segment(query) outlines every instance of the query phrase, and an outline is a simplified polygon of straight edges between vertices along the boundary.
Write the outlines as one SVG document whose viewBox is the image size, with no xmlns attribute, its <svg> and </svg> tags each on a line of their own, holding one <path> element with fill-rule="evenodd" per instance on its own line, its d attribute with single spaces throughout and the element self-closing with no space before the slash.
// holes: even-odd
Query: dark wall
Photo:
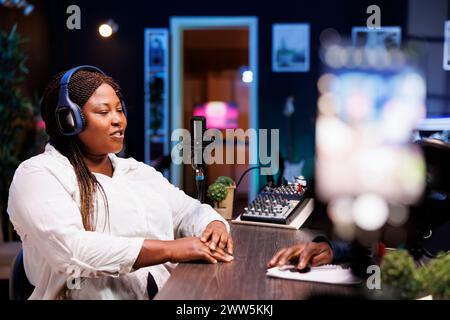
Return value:
<svg viewBox="0 0 450 320">
<path fill-rule="evenodd" d="M 45 1 L 38 0 L 33 2 L 35 10 L 30 16 L 24 16 L 21 10 L 13 9 L 0 6 L 0 29 L 9 33 L 15 24 L 17 27 L 17 32 L 27 41 L 22 44 L 23 50 L 27 53 L 29 58 L 27 64 L 29 71 L 26 81 L 23 82 L 22 91 L 24 94 L 30 97 L 36 94 L 41 94 L 50 75 L 49 68 L 49 46 L 48 19 Z"/>
<path fill-rule="evenodd" d="M 287 134 L 284 130 L 286 120 L 282 114 L 286 97 L 290 95 L 295 95 L 294 134 L 295 139 L 294 160 L 307 159 L 307 171 L 308 175 L 312 172 L 314 148 L 314 125 L 317 94 L 316 82 L 321 68 L 318 56 L 319 38 L 320 32 L 326 28 L 332 27 L 344 35 L 349 35 L 352 25 L 365 25 L 367 18 L 366 10 L 369 5 L 376 4 L 381 7 L 381 25 L 397 25 L 406 27 L 407 0 L 387 1 L 349 1 L 300 0 L 292 1 L 242 1 L 230 0 L 225 2 L 219 1 L 108 1 L 104 0 L 86 1 L 46 1 L 49 26 L 50 52 L 50 75 L 74 65 L 85 64 L 98 65 L 118 80 L 123 89 L 130 115 L 127 143 L 129 155 L 141 160 L 144 156 L 143 60 L 143 30 L 147 27 L 169 27 L 170 16 L 257 16 L 259 21 L 259 128 L 281 128 L 281 153 L 286 154 L 284 142 Z M 311 26 L 311 70 L 307 73 L 271 73 L 271 42 L 272 24 L 281 22 L 309 22 Z M 81 9 L 81 30 L 67 30 L 66 25 L 66 8 L 71 4 L 78 4 Z M 115 19 L 119 26 L 119 31 L 110 39 L 100 39 L 97 32 L 98 25 L 109 18 Z"/>
</svg>

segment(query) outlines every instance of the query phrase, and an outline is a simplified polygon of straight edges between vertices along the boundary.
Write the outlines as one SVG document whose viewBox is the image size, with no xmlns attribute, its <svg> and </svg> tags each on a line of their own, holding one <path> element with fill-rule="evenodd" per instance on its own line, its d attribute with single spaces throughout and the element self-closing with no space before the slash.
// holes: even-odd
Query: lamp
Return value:
<svg viewBox="0 0 450 320">
<path fill-rule="evenodd" d="M 118 27 L 117 23 L 114 22 L 114 20 L 110 19 L 109 20 L 99 26 L 98 30 L 100 35 L 105 38 L 109 37 L 114 33 L 118 31 Z"/>
</svg>

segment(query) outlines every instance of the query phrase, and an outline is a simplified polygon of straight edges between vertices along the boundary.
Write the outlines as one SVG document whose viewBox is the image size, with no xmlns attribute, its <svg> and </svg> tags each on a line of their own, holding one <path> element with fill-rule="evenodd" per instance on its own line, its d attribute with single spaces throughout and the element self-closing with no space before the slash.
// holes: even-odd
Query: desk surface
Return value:
<svg viewBox="0 0 450 320">
<path fill-rule="evenodd" d="M 234 261 L 230 263 L 206 264 L 186 263 L 180 264 L 176 267 L 167 283 L 160 291 L 154 299 L 159 300 L 171 299 L 178 300 L 288 300 L 307 299 L 313 296 L 331 295 L 350 296 L 357 294 L 357 287 L 335 285 L 289 280 L 270 278 L 266 276 L 266 263 L 278 249 L 286 246 L 309 241 L 315 233 L 309 229 L 293 230 L 231 224 L 231 230 L 235 246 Z"/>
</svg>

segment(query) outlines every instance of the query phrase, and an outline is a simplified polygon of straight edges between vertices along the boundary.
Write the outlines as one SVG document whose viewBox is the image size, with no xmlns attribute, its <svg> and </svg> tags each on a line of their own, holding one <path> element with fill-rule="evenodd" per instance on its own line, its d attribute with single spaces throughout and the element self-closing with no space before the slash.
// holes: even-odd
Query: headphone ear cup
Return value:
<svg viewBox="0 0 450 320">
<path fill-rule="evenodd" d="M 70 108 L 60 108 L 56 110 L 56 117 L 57 123 L 61 133 L 65 135 L 70 134 L 75 131 L 76 127 L 76 122 L 75 118 L 72 113 Z"/>
</svg>

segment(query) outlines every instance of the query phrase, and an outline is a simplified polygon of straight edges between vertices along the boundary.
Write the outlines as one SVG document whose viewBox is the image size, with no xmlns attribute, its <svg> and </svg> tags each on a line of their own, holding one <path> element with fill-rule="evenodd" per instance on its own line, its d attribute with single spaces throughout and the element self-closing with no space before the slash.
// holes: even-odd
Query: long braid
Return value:
<svg viewBox="0 0 450 320">
<path fill-rule="evenodd" d="M 90 231 L 96 230 L 94 211 L 94 206 L 95 194 L 99 191 L 105 206 L 105 227 L 107 222 L 109 228 L 109 207 L 106 194 L 102 186 L 90 171 L 85 162 L 83 156 L 77 137 L 65 136 L 60 133 L 57 126 L 55 116 L 55 111 L 57 103 L 59 87 L 59 81 L 64 73 L 61 73 L 54 77 L 45 90 L 41 104 L 41 111 L 42 117 L 46 124 L 46 131 L 50 138 L 49 141 L 60 153 L 67 157 L 73 167 L 75 172 L 80 193 L 80 210 L 82 218 L 82 222 L 85 230 Z M 119 94 L 121 89 L 116 82 L 111 78 L 98 73 L 87 71 L 80 71 L 73 75 L 69 85 L 69 95 L 72 100 L 80 106 L 83 106 L 96 89 L 103 83 L 109 84 Z"/>
<path fill-rule="evenodd" d="M 97 180 L 95 176 L 90 172 L 86 165 L 84 161 L 80 150 L 77 144 L 73 143 L 72 139 L 70 146 L 71 151 L 68 157 L 74 168 L 77 178 L 80 191 L 80 195 L 81 211 L 82 216 L 83 224 L 88 231 L 94 228 L 92 214 L 90 214 L 93 210 L 93 197 L 95 190 L 96 185 L 100 185 Z"/>
</svg>

